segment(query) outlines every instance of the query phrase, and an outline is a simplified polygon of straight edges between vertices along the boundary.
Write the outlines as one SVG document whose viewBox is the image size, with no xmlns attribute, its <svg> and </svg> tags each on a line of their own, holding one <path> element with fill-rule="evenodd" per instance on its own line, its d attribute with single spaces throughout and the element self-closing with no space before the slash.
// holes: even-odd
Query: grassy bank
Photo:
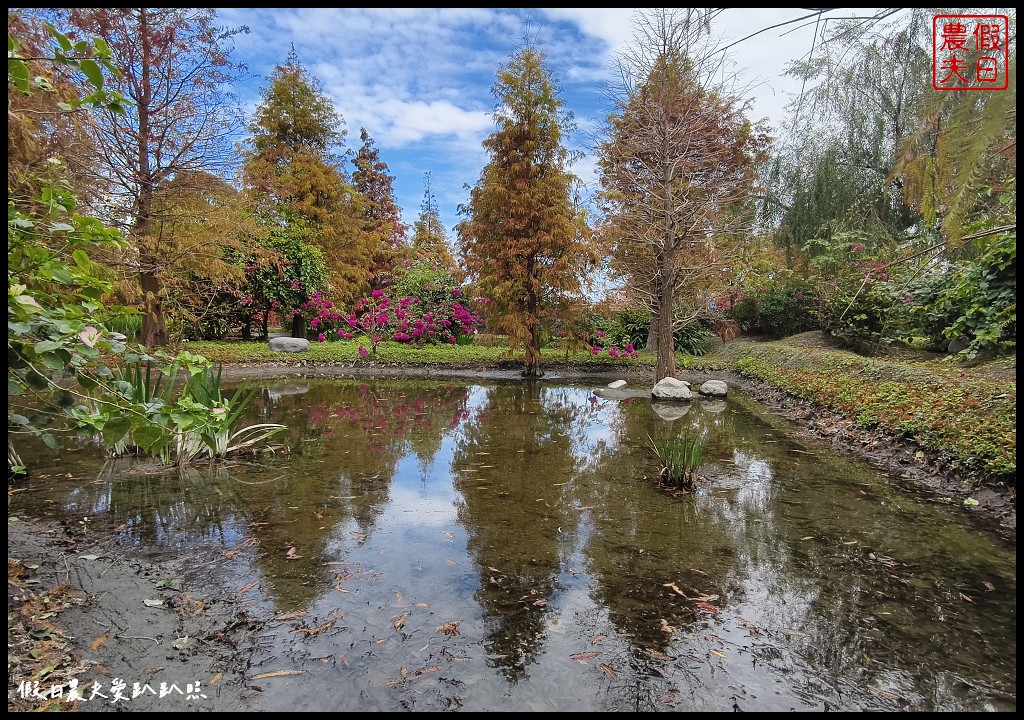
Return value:
<svg viewBox="0 0 1024 720">
<path fill-rule="evenodd" d="M 508 348 L 500 345 L 429 345 L 421 347 L 394 342 L 385 342 L 378 345 L 376 351 L 364 357 L 359 352 L 360 345 L 369 351 L 370 342 L 356 340 L 323 342 L 311 342 L 309 352 L 294 354 L 270 351 L 266 342 L 203 342 L 189 343 L 186 348 L 217 363 L 243 363 L 299 360 L 308 362 L 325 364 L 378 363 L 418 365 L 443 365 L 449 367 L 489 367 L 520 366 L 518 356 L 510 354 Z M 542 350 L 544 363 L 552 365 L 567 364 L 592 366 L 596 368 L 631 367 L 655 367 L 655 355 L 642 350 L 638 359 L 611 358 L 605 353 L 595 357 L 589 350 L 576 350 L 547 347 Z"/>
<path fill-rule="evenodd" d="M 1015 360 L 1006 360 L 981 366 L 965 367 L 950 357 L 922 361 L 870 358 L 841 350 L 796 346 L 784 340 L 776 342 L 739 341 L 723 345 L 708 359 L 713 366 L 727 368 L 742 375 L 767 382 L 789 394 L 839 412 L 866 428 L 878 428 L 896 437 L 903 437 L 988 476 L 1014 476 L 1016 468 L 1016 401 Z"/>
</svg>

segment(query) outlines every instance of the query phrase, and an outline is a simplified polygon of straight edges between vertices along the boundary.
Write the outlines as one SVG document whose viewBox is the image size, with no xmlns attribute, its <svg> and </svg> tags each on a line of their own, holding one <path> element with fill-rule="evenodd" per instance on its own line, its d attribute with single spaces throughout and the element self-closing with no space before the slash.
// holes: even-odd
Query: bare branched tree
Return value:
<svg viewBox="0 0 1024 720">
<path fill-rule="evenodd" d="M 201 8 L 72 8 L 65 17 L 72 27 L 90 36 L 104 40 L 121 75 L 108 82 L 131 101 L 126 114 L 100 114 L 92 126 L 97 156 L 83 165 L 96 171 L 92 179 L 99 205 L 93 210 L 109 223 L 123 229 L 132 249 L 124 259 L 126 272 L 137 276 L 144 314 L 139 341 L 149 347 L 164 345 L 169 341 L 163 311 L 165 275 L 175 260 L 162 251 L 169 238 L 166 225 L 155 211 L 154 198 L 175 178 L 216 176 L 226 178 L 236 158 L 230 141 L 239 119 L 232 116 L 225 88 L 243 69 L 229 61 L 227 43 L 238 30 L 225 30 L 214 25 L 214 10 Z"/>
<path fill-rule="evenodd" d="M 605 214 L 600 230 L 613 258 L 613 268 L 623 279 L 634 301 L 652 310 L 652 333 L 648 344 L 657 348 L 656 380 L 676 375 L 673 330 L 697 318 L 706 308 L 710 291 L 724 280 L 737 247 L 752 224 L 754 171 L 769 141 L 764 131 L 745 117 L 746 107 L 736 87 L 721 76 L 722 59 L 709 36 L 710 10 L 682 9 L 656 9 L 637 16 L 633 44 L 617 57 L 620 82 L 615 112 L 609 118 L 606 137 L 598 149 L 601 184 L 599 199 Z"/>
</svg>

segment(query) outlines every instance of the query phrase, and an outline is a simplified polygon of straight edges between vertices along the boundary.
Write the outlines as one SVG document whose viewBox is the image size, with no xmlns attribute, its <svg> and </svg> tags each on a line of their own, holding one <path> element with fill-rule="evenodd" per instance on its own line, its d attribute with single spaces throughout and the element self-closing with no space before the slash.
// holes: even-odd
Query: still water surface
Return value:
<svg viewBox="0 0 1024 720">
<path fill-rule="evenodd" d="M 870 468 L 801 437 L 735 389 L 726 400 L 699 400 L 687 406 L 656 407 L 646 398 L 604 399 L 590 385 L 491 382 L 267 380 L 250 409 L 248 422 L 277 421 L 289 427 L 277 440 L 288 448 L 255 461 L 159 473 L 132 460 L 105 461 L 96 448 L 31 460 L 44 475 L 71 474 L 70 480 L 33 480 L 32 492 L 17 494 L 12 513 L 87 516 L 94 527 L 120 528 L 123 542 L 150 550 L 233 555 L 212 580 L 238 589 L 251 609 L 279 617 L 260 638 L 251 674 L 300 669 L 304 673 L 255 680 L 264 709 L 288 711 L 494 710 L 553 711 L 1013 711 L 1016 707 L 1016 546 L 976 526 L 964 512 L 907 495 Z M 657 488 L 658 465 L 647 440 L 685 432 L 708 431 L 703 484 L 694 495 L 672 496 Z"/>
</svg>

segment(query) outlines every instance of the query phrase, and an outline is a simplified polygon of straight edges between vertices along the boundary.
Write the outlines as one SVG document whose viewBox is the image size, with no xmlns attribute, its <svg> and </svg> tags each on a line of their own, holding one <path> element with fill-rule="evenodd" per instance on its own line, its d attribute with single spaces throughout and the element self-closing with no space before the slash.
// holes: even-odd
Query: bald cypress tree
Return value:
<svg viewBox="0 0 1024 720">
<path fill-rule="evenodd" d="M 328 264 L 335 293 L 344 302 L 354 301 L 366 290 L 372 249 L 369 235 L 363 231 L 362 197 L 354 188 L 343 168 L 345 128 L 343 120 L 314 77 L 310 76 L 293 51 L 284 64 L 276 67 L 249 126 L 251 136 L 244 166 L 244 184 L 252 191 L 258 214 L 272 228 L 300 226 L 308 230 L 310 240 L 323 254 Z"/>
<path fill-rule="evenodd" d="M 470 193 L 470 201 L 459 209 L 465 220 L 458 224 L 459 245 L 477 292 L 490 299 L 489 317 L 508 337 L 512 352 L 523 350 L 524 376 L 541 376 L 542 333 L 551 322 L 567 318 L 583 299 L 585 273 L 593 261 L 589 229 L 575 196 L 576 178 L 569 169 L 575 157 L 563 144 L 573 119 L 559 96 L 556 84 L 544 63 L 545 55 L 532 46 L 525 46 L 500 68 L 492 92 L 499 103 L 493 115 L 497 128 L 483 143 L 491 157 Z"/>
<path fill-rule="evenodd" d="M 409 257 L 409 249 L 406 239 L 408 228 L 402 220 L 401 212 L 394 195 L 393 184 L 395 177 L 389 174 L 389 167 L 380 157 L 379 150 L 366 129 L 362 128 L 360 132 L 361 145 L 352 162 L 355 168 L 352 174 L 352 182 L 361 199 L 361 213 L 362 229 L 370 250 L 370 280 L 375 285 L 380 277 L 392 271 Z"/>
<path fill-rule="evenodd" d="M 437 268 L 449 271 L 459 277 L 463 274 L 452 253 L 432 189 L 431 180 L 431 172 L 426 172 L 424 178 L 424 198 L 418 218 L 414 224 L 414 233 L 412 239 L 412 252 L 414 260 L 424 260 Z"/>
</svg>

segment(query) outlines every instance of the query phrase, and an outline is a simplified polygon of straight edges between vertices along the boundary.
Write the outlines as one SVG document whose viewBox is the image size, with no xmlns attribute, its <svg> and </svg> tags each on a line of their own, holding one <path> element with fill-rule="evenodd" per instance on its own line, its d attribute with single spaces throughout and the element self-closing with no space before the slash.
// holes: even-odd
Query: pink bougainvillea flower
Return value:
<svg viewBox="0 0 1024 720">
<path fill-rule="evenodd" d="M 322 343 L 326 341 L 326 338 L 324 333 L 319 333 L 318 336 L 318 341 Z"/>
<path fill-rule="evenodd" d="M 363 345 L 360 345 L 358 349 L 358 354 L 359 352 L 360 357 L 364 358 L 368 356 L 369 352 Z"/>
</svg>

